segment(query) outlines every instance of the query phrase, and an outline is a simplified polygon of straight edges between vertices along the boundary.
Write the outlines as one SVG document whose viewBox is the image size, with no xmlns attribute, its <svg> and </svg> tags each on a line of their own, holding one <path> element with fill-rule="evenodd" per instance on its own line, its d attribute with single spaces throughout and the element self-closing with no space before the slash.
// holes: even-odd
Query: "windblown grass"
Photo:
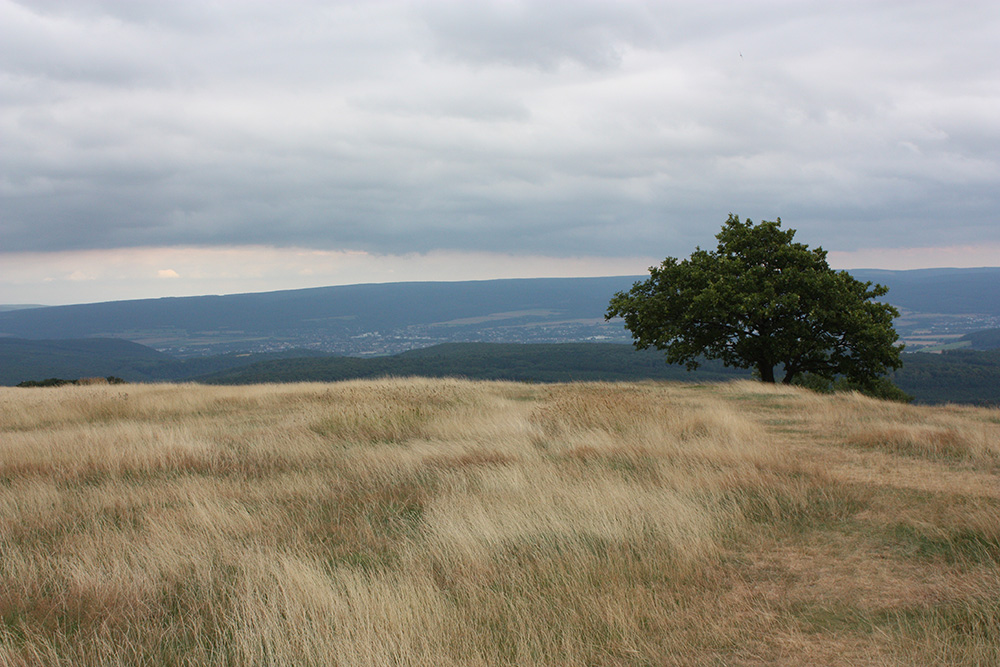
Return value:
<svg viewBox="0 0 1000 667">
<path fill-rule="evenodd" d="M 529 385 L 417 379 L 246 387 L 139 385 L 0 390 L 0 665 L 625 665 L 1000 664 L 1000 416 L 995 409 L 904 407 L 852 395 L 818 396 L 803 390 L 739 382 L 724 385 L 616 384 Z"/>
</svg>

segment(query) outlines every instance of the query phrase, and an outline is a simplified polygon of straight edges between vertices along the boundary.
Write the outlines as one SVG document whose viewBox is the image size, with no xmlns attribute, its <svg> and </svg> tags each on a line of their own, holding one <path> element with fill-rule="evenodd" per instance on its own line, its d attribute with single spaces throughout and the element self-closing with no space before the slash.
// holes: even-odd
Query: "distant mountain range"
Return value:
<svg viewBox="0 0 1000 667">
<path fill-rule="evenodd" d="M 917 312 L 956 315 L 986 315 L 1000 317 L 1000 267 L 979 268 L 944 268 L 897 271 L 867 269 L 849 271 L 856 278 L 886 285 L 890 290 L 886 299 L 898 308 Z"/>
<path fill-rule="evenodd" d="M 629 287 L 638 277 L 548 279 L 370 284 L 234 295 L 134 300 L 0 312 L 0 335 L 32 339 L 71 339 L 93 337 L 125 338 L 181 357 L 226 352 L 270 352 L 293 348 L 306 348 L 351 355 L 388 354 L 445 342 L 476 340 L 500 342 L 559 342 L 600 339 L 629 340 L 620 324 L 606 324 L 602 318 L 612 293 Z"/>
<path fill-rule="evenodd" d="M 136 342 L 182 358 L 225 353 L 271 353 L 300 348 L 353 356 L 386 355 L 448 342 L 549 343 L 590 341 L 627 342 L 631 339 L 619 322 L 607 323 L 602 319 L 611 295 L 648 276 L 369 284 L 233 295 L 148 299 L 0 311 L 0 336 L 36 339 L 118 338 Z M 1000 268 L 898 271 L 854 270 L 856 278 L 884 283 L 891 289 L 886 299 L 905 312 L 895 325 L 912 349 L 924 345 L 941 345 L 971 332 L 1000 327 Z"/>
<path fill-rule="evenodd" d="M 40 308 L 45 306 L 38 304 L 0 304 L 0 312 L 3 312 L 13 310 Z"/>
</svg>

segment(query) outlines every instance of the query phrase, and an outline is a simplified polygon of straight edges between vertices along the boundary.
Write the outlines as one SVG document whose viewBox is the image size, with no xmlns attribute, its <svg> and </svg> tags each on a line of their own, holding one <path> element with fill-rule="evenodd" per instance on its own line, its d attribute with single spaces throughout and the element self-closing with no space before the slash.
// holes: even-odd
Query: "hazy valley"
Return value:
<svg viewBox="0 0 1000 667">
<path fill-rule="evenodd" d="M 748 372 L 709 363 L 693 375 L 678 366 L 667 366 L 655 351 L 634 352 L 621 322 L 602 319 L 612 292 L 629 287 L 637 275 L 603 278 L 508 280 L 471 282 L 358 285 L 253 294 L 125 301 L 0 312 L 0 385 L 48 379 L 117 376 L 131 382 L 188 381 L 243 384 L 261 382 L 328 381 L 389 376 L 458 377 L 542 382 L 643 379 L 709 381 L 750 376 Z M 895 326 L 910 350 L 950 351 L 940 355 L 908 354 L 893 380 L 920 402 L 1000 403 L 1000 293 L 1000 269 L 955 269 L 893 272 L 855 271 L 859 278 L 884 282 L 890 286 L 889 300 L 903 311 Z"/>
<path fill-rule="evenodd" d="M 626 289 L 642 276 L 352 285 L 263 293 L 137 300 L 27 309 L 0 312 L 0 336 L 34 339 L 120 338 L 136 342 L 180 358 L 225 353 L 270 353 L 301 349 L 351 356 L 385 355 L 437 344 L 457 342 L 552 343 L 592 341 L 628 342 L 632 339 L 619 322 L 604 322 L 609 299 L 618 290 Z M 895 328 L 912 349 L 951 344 L 964 335 L 1000 326 L 1000 268 L 899 271 L 852 271 L 858 279 L 878 281 L 890 287 L 887 300 L 902 311 Z"/>
</svg>

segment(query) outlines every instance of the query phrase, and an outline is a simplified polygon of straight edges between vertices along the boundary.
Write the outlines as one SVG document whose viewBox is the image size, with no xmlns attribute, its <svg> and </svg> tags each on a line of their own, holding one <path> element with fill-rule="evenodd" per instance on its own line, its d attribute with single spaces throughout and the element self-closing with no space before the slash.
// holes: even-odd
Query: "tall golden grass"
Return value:
<svg viewBox="0 0 1000 667">
<path fill-rule="evenodd" d="M 0 664 L 7 665 L 995 665 L 1000 664 L 1000 411 L 959 407 L 923 408 L 744 382 L 721 385 L 639 384 L 542 385 L 403 379 L 365 382 L 229 387 L 186 385 L 109 385 L 0 390 Z"/>
</svg>

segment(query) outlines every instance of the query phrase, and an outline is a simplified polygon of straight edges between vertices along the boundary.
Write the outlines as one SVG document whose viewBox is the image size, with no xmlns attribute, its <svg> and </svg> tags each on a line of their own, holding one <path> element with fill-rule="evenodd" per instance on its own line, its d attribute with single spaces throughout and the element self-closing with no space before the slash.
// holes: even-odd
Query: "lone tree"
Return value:
<svg viewBox="0 0 1000 667">
<path fill-rule="evenodd" d="M 793 242 L 795 230 L 782 230 L 781 221 L 754 223 L 731 214 L 718 236 L 718 248 L 712 252 L 697 248 L 688 260 L 667 257 L 659 267 L 651 267 L 649 280 L 635 283 L 630 291 L 617 293 L 611 300 L 605 318 L 622 317 L 638 349 L 654 348 L 666 351 L 667 363 L 685 363 L 689 371 L 698 367 L 698 358 L 719 359 L 727 366 L 756 369 L 762 381 L 775 383 L 775 366 L 783 366 L 783 384 L 807 373 L 830 380 L 841 375 L 855 387 L 875 387 L 883 373 L 901 367 L 901 346 L 891 321 L 900 314 L 892 306 L 872 300 L 887 293 L 886 286 L 856 280 L 846 272 L 830 269 L 824 250 Z"/>
</svg>

